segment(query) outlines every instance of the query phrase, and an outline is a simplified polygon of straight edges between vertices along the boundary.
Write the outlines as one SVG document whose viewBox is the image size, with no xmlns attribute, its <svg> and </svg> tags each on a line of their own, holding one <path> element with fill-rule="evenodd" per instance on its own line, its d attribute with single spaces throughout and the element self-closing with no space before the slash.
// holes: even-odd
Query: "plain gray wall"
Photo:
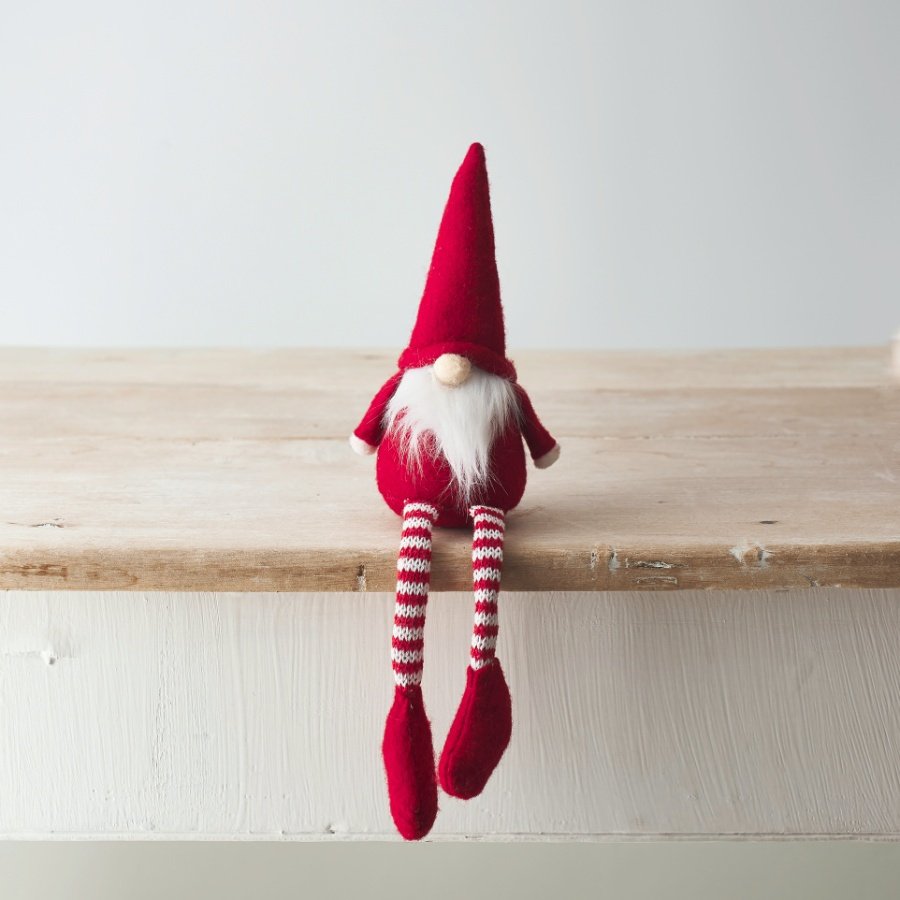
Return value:
<svg viewBox="0 0 900 900">
<path fill-rule="evenodd" d="M 408 336 L 450 179 L 471 140 L 487 145 L 510 347 L 776 345 L 886 342 L 900 322 L 900 2 L 682 0 L 678 2 L 316 2 L 265 0 L 124 3 L 95 0 L 5 3 L 0 16 L 0 344 L 357 345 L 402 347 Z"/>
</svg>

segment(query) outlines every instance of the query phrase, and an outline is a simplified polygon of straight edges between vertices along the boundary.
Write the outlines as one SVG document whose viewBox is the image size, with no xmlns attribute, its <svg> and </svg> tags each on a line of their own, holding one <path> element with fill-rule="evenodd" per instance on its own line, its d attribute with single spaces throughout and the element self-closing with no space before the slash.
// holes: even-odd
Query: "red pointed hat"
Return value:
<svg viewBox="0 0 900 900">
<path fill-rule="evenodd" d="M 494 236 L 484 149 L 480 143 L 471 145 L 453 181 L 439 230 L 415 325 L 408 345 L 397 362 L 403 370 L 432 364 L 443 353 L 455 353 L 466 357 L 479 368 L 515 381 L 515 368 L 505 354 L 505 332 L 495 254 Z"/>
</svg>

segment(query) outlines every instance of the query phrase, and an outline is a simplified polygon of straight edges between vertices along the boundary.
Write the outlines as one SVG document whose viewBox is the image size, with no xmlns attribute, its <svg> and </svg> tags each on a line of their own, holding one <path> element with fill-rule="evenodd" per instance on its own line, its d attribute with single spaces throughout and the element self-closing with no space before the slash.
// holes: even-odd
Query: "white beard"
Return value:
<svg viewBox="0 0 900 900">
<path fill-rule="evenodd" d="M 385 414 L 386 431 L 396 436 L 404 462 L 422 471 L 422 457 L 442 454 L 448 465 L 462 501 L 468 505 L 475 490 L 487 485 L 494 475 L 490 470 L 490 453 L 494 440 L 504 429 L 512 416 L 518 415 L 518 402 L 512 383 L 504 378 L 473 367 L 467 380 L 461 386 L 449 387 L 437 380 L 431 365 L 405 371 L 388 405 Z"/>
</svg>

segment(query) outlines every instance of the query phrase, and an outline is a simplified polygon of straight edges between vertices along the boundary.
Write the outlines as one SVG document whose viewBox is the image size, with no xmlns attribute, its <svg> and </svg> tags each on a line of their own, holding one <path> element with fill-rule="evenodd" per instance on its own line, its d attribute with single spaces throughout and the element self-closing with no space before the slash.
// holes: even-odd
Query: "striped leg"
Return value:
<svg viewBox="0 0 900 900">
<path fill-rule="evenodd" d="M 395 682 L 400 688 L 422 684 L 424 629 L 430 577 L 433 526 L 437 513 L 434 507 L 425 503 L 406 503 L 403 513 L 403 526 L 397 566 L 397 585 L 391 655 Z"/>
<path fill-rule="evenodd" d="M 391 655 L 395 684 L 394 701 L 386 721 L 382 749 L 392 816 L 399 833 L 408 840 L 420 839 L 429 832 L 437 815 L 437 789 L 432 734 L 421 691 L 425 617 L 430 576 L 432 530 L 438 511 L 428 503 L 406 503 L 403 512 L 403 526 L 397 567 L 398 573 Z"/>
<path fill-rule="evenodd" d="M 512 725 L 511 698 L 500 663 L 495 654 L 498 631 L 498 600 L 502 569 L 504 530 L 504 512 L 498 508 L 475 506 L 469 511 L 474 523 L 472 559 L 475 613 L 466 687 L 442 751 L 438 770 L 441 786 L 449 794 L 466 800 L 480 794 L 500 760 L 510 740 Z"/>
<path fill-rule="evenodd" d="M 503 510 L 477 505 L 471 509 L 474 525 L 472 552 L 475 605 L 474 625 L 470 655 L 470 664 L 473 669 L 478 670 L 491 664 L 495 658 L 495 650 L 499 628 L 498 615 L 498 601 L 502 569 L 505 523 Z"/>
</svg>

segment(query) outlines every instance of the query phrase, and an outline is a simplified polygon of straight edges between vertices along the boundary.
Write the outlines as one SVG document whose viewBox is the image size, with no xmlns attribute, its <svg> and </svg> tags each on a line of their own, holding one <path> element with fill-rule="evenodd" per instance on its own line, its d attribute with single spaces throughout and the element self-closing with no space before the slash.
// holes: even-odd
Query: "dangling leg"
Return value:
<svg viewBox="0 0 900 900">
<path fill-rule="evenodd" d="M 437 515 L 436 509 L 428 503 L 406 503 L 403 510 L 403 526 L 398 562 L 398 577 L 391 653 L 395 684 L 394 701 L 386 721 L 382 749 L 387 779 L 391 813 L 398 830 L 406 840 L 419 840 L 429 832 L 437 815 L 437 793 L 434 752 L 430 724 L 426 714 L 421 689 L 425 618 L 429 584 L 433 524 Z"/>
<path fill-rule="evenodd" d="M 477 506 L 470 510 L 474 523 L 473 552 L 473 575 L 475 598 L 474 628 L 465 691 L 447 737 L 440 759 L 439 776 L 442 788 L 449 794 L 467 800 L 480 794 L 510 741 L 512 722 L 510 694 L 495 650 L 498 633 L 498 602 L 503 558 L 504 512 L 497 508 Z"/>
</svg>

